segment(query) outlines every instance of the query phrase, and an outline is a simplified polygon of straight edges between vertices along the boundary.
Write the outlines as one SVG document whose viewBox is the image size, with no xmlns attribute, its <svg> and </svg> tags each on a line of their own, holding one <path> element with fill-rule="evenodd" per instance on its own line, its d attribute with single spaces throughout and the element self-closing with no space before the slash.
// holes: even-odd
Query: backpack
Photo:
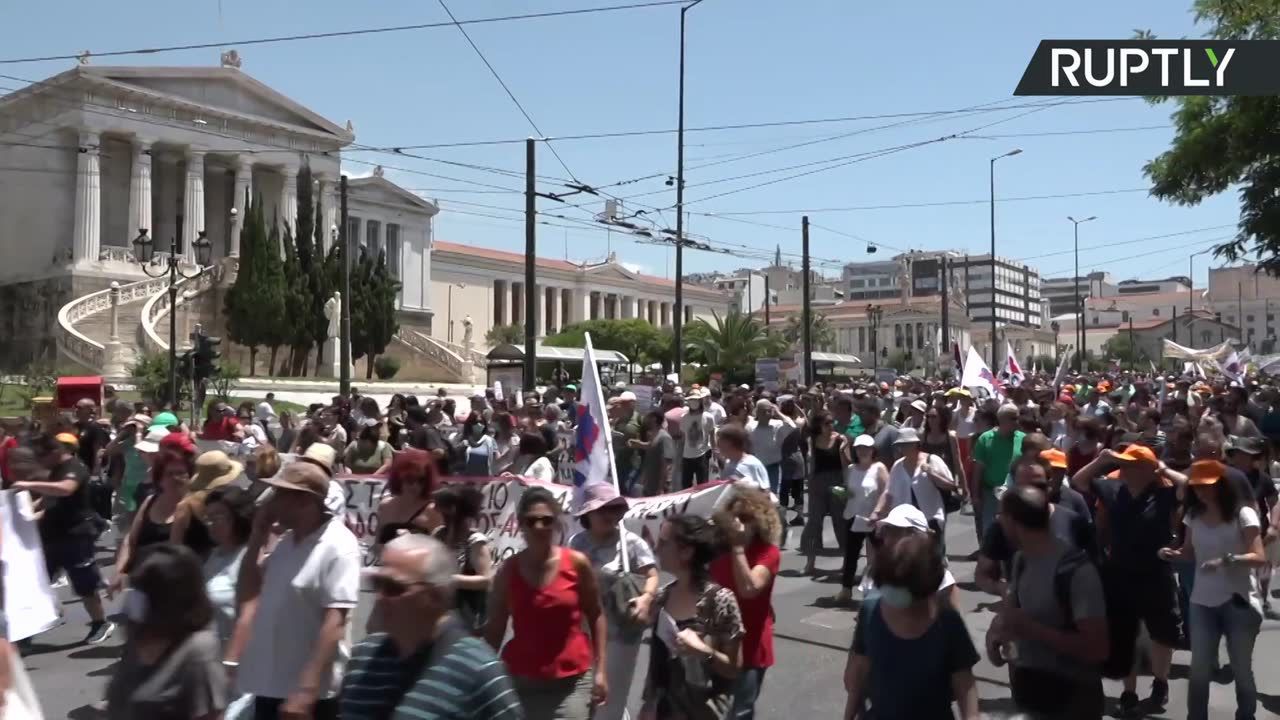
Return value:
<svg viewBox="0 0 1280 720">
<path fill-rule="evenodd" d="M 1073 630 L 1077 627 L 1072 616 L 1071 585 L 1075 572 L 1083 566 L 1094 564 L 1087 551 L 1079 549 L 1072 549 L 1059 558 L 1054 574 L 1054 596 L 1067 622 L 1063 629 Z M 1100 667 L 1101 676 L 1111 679 L 1120 679 L 1127 677 L 1133 665 L 1134 651 L 1132 640 L 1126 642 L 1124 638 L 1117 635 L 1116 628 L 1111 625 L 1111 615 L 1107 614 L 1109 647 L 1108 659 Z M 1015 577 L 1020 577 L 1025 568 L 1025 558 L 1020 552 L 1014 559 Z M 1108 583 L 1103 583 L 1104 597 L 1108 591 Z"/>
</svg>

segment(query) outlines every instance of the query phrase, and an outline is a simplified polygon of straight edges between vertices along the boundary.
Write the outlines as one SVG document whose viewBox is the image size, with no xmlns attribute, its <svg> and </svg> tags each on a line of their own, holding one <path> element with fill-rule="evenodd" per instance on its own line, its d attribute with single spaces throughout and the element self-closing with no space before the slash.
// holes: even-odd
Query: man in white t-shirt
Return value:
<svg viewBox="0 0 1280 720">
<path fill-rule="evenodd" d="M 722 397 L 722 390 L 718 387 L 710 390 L 710 396 L 707 402 L 706 413 L 712 417 L 716 428 L 722 427 L 727 419 L 727 411 L 720 401 Z"/>
<path fill-rule="evenodd" d="M 245 557 L 258 558 L 275 522 L 287 529 L 261 567 L 253 561 L 243 563 L 237 589 L 244 601 L 235 636 L 227 648 L 224 662 L 240 693 L 255 695 L 254 717 L 267 719 L 301 717 L 331 720 L 338 718 L 338 693 L 349 651 L 346 639 L 349 613 L 358 604 L 361 552 L 355 536 L 323 504 L 331 481 L 320 466 L 309 462 L 295 462 L 285 466 L 276 477 L 261 480 L 275 490 L 273 496 L 257 514 Z"/>
<path fill-rule="evenodd" d="M 680 421 L 680 431 L 683 438 L 683 480 L 685 488 L 709 481 L 711 452 L 715 441 L 716 429 L 713 418 L 705 411 L 704 404 L 709 397 L 709 393 L 704 387 L 691 392 L 687 400 L 688 412 Z"/>
<path fill-rule="evenodd" d="M 747 452 L 747 448 L 750 443 L 750 437 L 744 429 L 735 424 L 730 424 L 721 429 L 717 435 L 716 441 L 718 453 L 725 461 L 725 465 L 720 474 L 721 479 L 737 481 L 747 481 L 765 492 L 776 492 L 776 487 L 771 488 L 771 480 L 763 463 L 756 457 Z"/>
</svg>

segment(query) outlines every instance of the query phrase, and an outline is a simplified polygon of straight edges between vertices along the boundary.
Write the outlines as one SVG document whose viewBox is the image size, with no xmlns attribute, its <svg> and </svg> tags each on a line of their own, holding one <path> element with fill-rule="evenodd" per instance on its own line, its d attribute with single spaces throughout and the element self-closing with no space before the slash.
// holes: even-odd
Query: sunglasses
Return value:
<svg viewBox="0 0 1280 720">
<path fill-rule="evenodd" d="M 535 528 L 549 528 L 553 526 L 556 520 L 554 516 L 550 515 L 532 515 L 523 517 L 521 522 L 524 527 L 532 529 Z"/>
<path fill-rule="evenodd" d="M 390 598 L 403 596 L 411 587 L 418 586 L 424 586 L 427 584 L 421 581 L 406 583 L 387 576 L 374 574 L 367 576 L 369 585 L 374 592 L 380 596 Z"/>
</svg>

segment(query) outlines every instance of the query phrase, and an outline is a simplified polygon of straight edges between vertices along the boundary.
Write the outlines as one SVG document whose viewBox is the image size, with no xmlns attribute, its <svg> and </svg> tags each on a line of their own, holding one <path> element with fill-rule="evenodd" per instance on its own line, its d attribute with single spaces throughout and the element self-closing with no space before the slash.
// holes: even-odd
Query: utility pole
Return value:
<svg viewBox="0 0 1280 720">
<path fill-rule="evenodd" d="M 813 384 L 812 347 L 811 326 L 810 267 L 809 224 L 808 216 L 802 216 L 802 291 L 803 295 L 802 308 L 802 343 L 803 361 L 802 378 L 805 386 L 810 388 Z"/>
<path fill-rule="evenodd" d="M 1245 342 L 1247 332 L 1244 327 L 1243 295 L 1242 294 L 1242 282 L 1237 282 L 1237 326 L 1239 330 L 1239 335 L 1238 342 Z"/>
<path fill-rule="evenodd" d="M 674 291 L 673 343 L 674 347 L 674 371 L 679 379 L 681 375 L 683 354 L 683 248 L 685 239 L 683 235 L 684 223 L 683 197 L 684 183 L 684 137 L 685 55 L 685 41 L 686 13 L 696 2 L 681 8 L 680 15 L 678 105 L 676 188 L 676 235 Z"/>
<path fill-rule="evenodd" d="M 340 175 L 340 214 L 339 241 L 341 245 L 343 267 L 342 294 L 340 306 L 340 383 L 340 395 L 346 398 L 350 396 L 351 374 L 351 307 L 352 301 L 350 281 L 351 261 L 351 252 L 348 223 L 348 180 L 346 175 Z"/>
<path fill-rule="evenodd" d="M 1135 344 L 1133 322 L 1133 317 L 1131 313 L 1128 323 L 1130 351 L 1129 364 L 1129 371 L 1134 372 L 1134 364 L 1136 360 L 1137 349 Z"/>
<path fill-rule="evenodd" d="M 1176 343 L 1178 342 L 1177 322 L 1178 316 L 1176 303 L 1172 308 L 1172 341 Z"/>
<path fill-rule="evenodd" d="M 535 175 L 536 153 L 536 140 L 528 137 L 526 144 L 525 236 L 526 234 L 524 287 L 525 293 L 525 332 L 523 378 L 523 386 L 526 391 L 534 390 L 536 382 L 536 305 L 535 301 L 536 237 L 536 179 Z M 677 293 L 679 293 L 679 285 L 677 280 Z"/>
</svg>

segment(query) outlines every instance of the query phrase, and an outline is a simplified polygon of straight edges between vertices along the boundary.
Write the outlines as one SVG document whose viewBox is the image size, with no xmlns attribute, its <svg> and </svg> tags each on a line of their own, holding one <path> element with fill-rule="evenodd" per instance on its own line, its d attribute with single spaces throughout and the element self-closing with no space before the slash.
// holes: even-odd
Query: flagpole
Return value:
<svg viewBox="0 0 1280 720">
<path fill-rule="evenodd" d="M 594 383 L 597 405 L 601 410 L 603 417 L 599 418 L 599 424 L 604 442 L 609 465 L 610 476 L 614 485 L 620 496 L 624 496 L 619 480 L 613 446 L 612 431 L 597 367 L 590 333 L 584 333 L 584 342 L 585 348 L 584 363 L 589 364 L 591 373 L 595 379 Z M 629 562 L 626 547 L 626 531 L 624 522 L 619 522 L 619 528 L 621 564 L 624 576 L 630 573 Z"/>
</svg>

